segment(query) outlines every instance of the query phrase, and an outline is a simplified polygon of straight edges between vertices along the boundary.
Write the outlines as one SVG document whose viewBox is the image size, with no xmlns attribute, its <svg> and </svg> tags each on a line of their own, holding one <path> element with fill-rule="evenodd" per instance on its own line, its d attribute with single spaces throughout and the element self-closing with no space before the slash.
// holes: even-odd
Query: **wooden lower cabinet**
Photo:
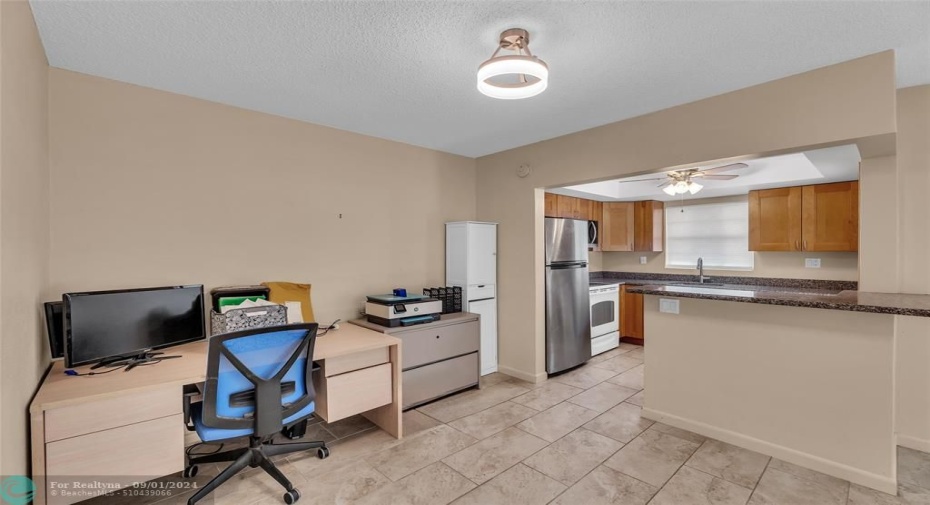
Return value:
<svg viewBox="0 0 930 505">
<path fill-rule="evenodd" d="M 621 339 L 629 342 L 642 344 L 644 340 L 644 295 L 639 293 L 631 293 L 627 291 L 627 285 L 622 285 L 620 295 L 620 329 Z"/>
</svg>

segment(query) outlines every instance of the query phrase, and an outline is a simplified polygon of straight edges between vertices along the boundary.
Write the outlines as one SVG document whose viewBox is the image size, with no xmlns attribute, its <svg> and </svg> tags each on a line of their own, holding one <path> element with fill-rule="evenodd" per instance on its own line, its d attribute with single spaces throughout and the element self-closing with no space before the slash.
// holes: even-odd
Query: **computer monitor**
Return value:
<svg viewBox="0 0 930 505">
<path fill-rule="evenodd" d="M 47 331 L 52 359 L 58 359 L 64 357 L 63 306 L 63 302 L 45 302 L 44 307 L 46 319 Z"/>
<path fill-rule="evenodd" d="M 163 348 L 205 338 L 206 334 L 202 285 L 193 285 L 125 290 L 63 294 L 65 361 L 67 368 L 82 365 L 113 357 L 138 355 L 148 350 Z"/>
</svg>

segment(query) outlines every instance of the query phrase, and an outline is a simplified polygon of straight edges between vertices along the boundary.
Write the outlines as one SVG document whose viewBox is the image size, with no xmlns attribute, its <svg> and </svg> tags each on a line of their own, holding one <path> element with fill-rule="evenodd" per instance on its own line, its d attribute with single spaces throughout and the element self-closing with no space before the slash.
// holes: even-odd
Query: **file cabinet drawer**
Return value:
<svg viewBox="0 0 930 505">
<path fill-rule="evenodd" d="M 403 340 L 403 356 L 402 363 L 405 370 L 426 364 L 469 353 L 479 350 L 480 340 L 479 321 L 470 321 L 468 322 L 393 334 Z"/>
<path fill-rule="evenodd" d="M 45 413 L 45 440 L 51 442 L 77 436 L 101 431 L 163 417 L 182 413 L 181 386 L 173 386 L 158 389 L 141 394 L 123 395 L 102 400 L 49 410 Z"/>
<path fill-rule="evenodd" d="M 424 402 L 460 389 L 472 386 L 478 383 L 478 352 L 443 361 L 403 372 L 403 402 L 405 408 Z"/>
<path fill-rule="evenodd" d="M 317 413 L 327 422 L 332 422 L 388 404 L 393 401 L 392 362 L 338 375 L 327 377 L 318 375 L 314 376 L 314 385 L 317 393 L 316 402 Z"/>
</svg>

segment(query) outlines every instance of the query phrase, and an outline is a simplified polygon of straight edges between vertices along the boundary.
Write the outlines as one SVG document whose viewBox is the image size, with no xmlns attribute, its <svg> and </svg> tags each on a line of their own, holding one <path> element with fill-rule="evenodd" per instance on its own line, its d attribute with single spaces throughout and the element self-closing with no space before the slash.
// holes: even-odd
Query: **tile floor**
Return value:
<svg viewBox="0 0 930 505">
<path fill-rule="evenodd" d="M 498 374 L 482 377 L 482 389 L 465 392 L 404 413 L 406 437 L 398 442 L 359 416 L 332 424 L 317 422 L 309 427 L 307 438 L 331 441 L 332 456 L 322 462 L 313 454 L 296 454 L 278 459 L 278 464 L 302 492 L 301 504 L 501 504 L 510 505 L 537 504 L 594 505 L 598 504 L 659 505 L 859 505 L 930 504 L 930 454 L 899 448 L 899 492 L 897 498 L 772 458 L 640 417 L 643 394 L 643 355 L 640 347 L 624 344 L 619 348 L 598 356 L 584 366 L 540 384 L 530 384 Z M 282 489 L 260 470 L 252 470 L 218 489 L 214 496 L 201 504 L 281 504 Z M 149 503 L 168 505 L 186 503 L 187 493 Z M 202 485 L 219 470 L 211 464 L 196 479 Z"/>
</svg>

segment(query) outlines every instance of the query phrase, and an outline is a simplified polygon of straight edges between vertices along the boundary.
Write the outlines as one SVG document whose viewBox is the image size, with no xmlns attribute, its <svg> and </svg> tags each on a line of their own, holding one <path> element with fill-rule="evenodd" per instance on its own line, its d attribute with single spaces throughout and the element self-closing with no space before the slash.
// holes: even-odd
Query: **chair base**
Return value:
<svg viewBox="0 0 930 505">
<path fill-rule="evenodd" d="M 285 492 L 283 499 L 288 504 L 294 503 L 299 499 L 300 494 L 286 477 L 269 458 L 274 456 L 307 450 L 318 449 L 318 457 L 325 459 L 330 454 L 325 442 L 320 441 L 276 444 L 264 441 L 259 437 L 249 437 L 249 448 L 243 448 L 211 454 L 188 456 L 188 465 L 184 471 L 184 477 L 193 477 L 196 473 L 196 464 L 232 461 L 231 464 L 188 499 L 188 505 L 193 505 L 244 469 L 260 467 L 284 487 Z"/>
</svg>

